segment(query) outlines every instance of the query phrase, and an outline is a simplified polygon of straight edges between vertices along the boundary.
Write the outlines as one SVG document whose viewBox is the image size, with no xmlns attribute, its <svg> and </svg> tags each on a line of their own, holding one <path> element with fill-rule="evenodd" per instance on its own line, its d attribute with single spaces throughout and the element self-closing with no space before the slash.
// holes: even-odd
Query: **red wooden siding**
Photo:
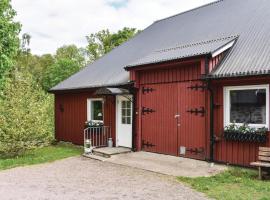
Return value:
<svg viewBox="0 0 270 200">
<path fill-rule="evenodd" d="M 222 59 L 226 53 L 227 52 L 224 52 L 220 54 L 215 57 L 210 59 L 209 64 L 209 72 L 211 72 L 214 68 L 215 70 L 215 68 L 219 63 Z"/>
<path fill-rule="evenodd" d="M 200 85 L 204 84 L 200 81 L 202 68 L 200 60 L 196 60 L 185 64 L 181 63 L 176 63 L 168 67 L 159 65 L 155 68 L 144 70 L 132 71 L 132 77 L 135 78 L 136 84 L 138 84 L 139 90 L 137 98 L 137 114 L 136 123 L 138 128 L 136 133 L 137 137 L 137 146 L 138 150 L 144 149 L 142 150 L 173 155 L 179 155 L 179 146 L 184 146 L 187 148 L 186 157 L 190 157 L 200 159 L 205 159 L 206 154 L 205 127 L 205 116 L 202 117 L 199 115 L 192 114 L 185 112 L 189 109 L 193 109 L 203 107 L 205 108 L 205 90 L 192 90 L 187 87 L 194 85 Z M 155 112 L 142 115 L 142 107 L 153 109 Z M 147 88 L 153 88 L 152 92 L 142 93 L 142 87 Z M 201 148 L 205 151 L 200 154 L 196 154 L 192 151 Z M 155 146 L 142 145 L 142 143 L 147 143 L 155 145 Z M 180 119 L 175 118 L 176 113 L 181 115 Z M 177 124 L 181 124 L 178 128 Z"/>
<path fill-rule="evenodd" d="M 144 85 L 143 87 L 151 88 L 155 91 L 152 92 L 141 94 L 142 98 L 141 106 L 155 110 L 153 113 L 145 113 L 141 115 L 142 122 L 142 130 L 141 128 L 142 136 L 142 141 L 145 143 L 149 142 L 155 146 L 149 146 L 143 145 L 142 149 L 146 151 L 161 153 L 172 155 L 178 155 L 177 134 L 177 122 L 174 117 L 177 112 L 177 86 L 173 83 L 168 84 L 160 84 Z"/>
<path fill-rule="evenodd" d="M 183 81 L 197 80 L 201 78 L 201 74 L 200 63 L 194 63 L 196 64 L 182 66 L 171 68 L 166 69 L 166 68 L 152 70 L 142 71 L 139 74 L 139 82 L 140 84 L 161 83 L 167 83 Z"/>
<path fill-rule="evenodd" d="M 207 151 L 206 144 L 206 131 L 205 127 L 206 123 L 206 113 L 202 114 L 198 114 L 187 112 L 189 110 L 199 109 L 203 108 L 206 109 L 206 105 L 205 98 L 206 91 L 199 89 L 197 90 L 189 88 L 196 85 L 203 85 L 202 81 L 191 81 L 189 82 L 182 82 L 178 84 L 178 103 L 177 101 L 178 109 L 178 113 L 180 114 L 179 121 L 180 126 L 178 126 L 178 147 L 183 146 L 187 148 L 186 157 L 198 159 L 205 159 L 207 155 L 206 156 Z M 194 152 L 197 150 L 201 152 L 198 153 Z"/>
<path fill-rule="evenodd" d="M 87 120 L 87 98 L 95 98 L 92 91 L 87 92 L 74 93 L 56 94 L 55 97 L 55 136 L 57 140 L 71 142 L 75 144 L 83 144 L 83 135 L 84 125 Z M 105 125 L 110 126 L 112 131 L 113 141 L 115 141 L 115 97 L 109 96 L 104 97 L 105 101 L 104 108 L 104 121 Z"/>
<path fill-rule="evenodd" d="M 222 139 L 216 143 L 215 148 L 215 160 L 221 162 L 239 165 L 248 166 L 252 162 L 257 160 L 258 146 L 266 146 L 270 147 L 270 143 L 269 138 L 265 144 L 261 143 L 243 142 L 239 142 L 225 141 L 222 137 L 223 129 L 224 125 L 223 118 L 223 87 L 226 86 L 252 85 L 266 84 L 270 84 L 270 79 L 264 78 L 239 78 L 237 79 L 214 81 L 215 104 L 219 105 L 215 108 L 214 117 L 214 125 L 215 135 Z"/>
</svg>

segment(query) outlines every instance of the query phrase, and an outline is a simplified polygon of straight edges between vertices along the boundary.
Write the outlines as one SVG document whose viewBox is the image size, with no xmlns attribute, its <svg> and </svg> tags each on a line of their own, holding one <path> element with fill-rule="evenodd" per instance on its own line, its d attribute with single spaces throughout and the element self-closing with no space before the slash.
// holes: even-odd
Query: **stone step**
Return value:
<svg viewBox="0 0 270 200">
<path fill-rule="evenodd" d="M 91 159 L 102 161 L 105 161 L 109 158 L 107 158 L 93 154 L 88 153 L 84 153 L 83 156 Z"/>
<path fill-rule="evenodd" d="M 105 158 L 110 158 L 111 156 L 111 155 L 103 152 L 97 151 L 94 149 L 93 151 L 93 155 Z"/>
<path fill-rule="evenodd" d="M 93 149 L 93 154 L 107 158 L 109 158 L 113 155 L 121 154 L 126 153 L 132 152 L 130 148 L 120 147 L 103 147 L 101 148 L 97 148 Z"/>
</svg>

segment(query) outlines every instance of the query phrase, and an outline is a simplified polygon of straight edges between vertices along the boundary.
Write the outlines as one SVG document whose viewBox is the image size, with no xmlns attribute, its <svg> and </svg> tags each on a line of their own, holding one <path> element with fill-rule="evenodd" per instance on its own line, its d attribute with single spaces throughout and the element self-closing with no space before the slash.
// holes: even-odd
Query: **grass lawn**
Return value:
<svg viewBox="0 0 270 200">
<path fill-rule="evenodd" d="M 82 147 L 79 147 L 74 145 L 63 143 L 59 143 L 61 144 L 40 148 L 26 152 L 23 156 L 20 156 L 15 158 L 9 159 L 0 159 L 0 170 L 8 169 L 20 166 L 37 164 L 41 163 L 50 162 L 61 159 L 73 156 L 80 155 L 83 151 Z"/>
<path fill-rule="evenodd" d="M 209 177 L 188 178 L 184 177 L 178 177 L 178 180 L 187 184 L 194 188 L 196 190 L 204 193 L 210 197 L 215 199 L 228 200 L 241 200 L 239 199 L 248 200 L 270 200 L 270 181 L 263 181 L 257 180 L 258 174 L 256 170 L 243 169 L 239 168 L 230 168 L 229 170 L 215 176 Z"/>
</svg>

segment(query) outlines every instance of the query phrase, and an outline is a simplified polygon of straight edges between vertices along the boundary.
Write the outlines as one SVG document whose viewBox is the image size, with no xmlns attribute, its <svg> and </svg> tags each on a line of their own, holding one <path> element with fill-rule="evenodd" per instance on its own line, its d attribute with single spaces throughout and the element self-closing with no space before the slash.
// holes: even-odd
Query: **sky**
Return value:
<svg viewBox="0 0 270 200">
<path fill-rule="evenodd" d="M 84 47 L 87 45 L 86 36 L 92 33 L 95 33 L 103 29 L 108 29 L 113 32 L 114 32 L 125 27 L 130 27 L 142 30 L 151 24 L 155 21 L 202 5 L 213 1 L 215 0 L 12 0 L 12 6 L 17 12 L 16 20 L 22 24 L 22 33 L 27 33 L 31 35 L 31 39 L 30 46 L 32 53 L 40 55 L 47 53 L 54 53 L 58 47 L 65 45 L 74 44 L 80 47 Z"/>
</svg>

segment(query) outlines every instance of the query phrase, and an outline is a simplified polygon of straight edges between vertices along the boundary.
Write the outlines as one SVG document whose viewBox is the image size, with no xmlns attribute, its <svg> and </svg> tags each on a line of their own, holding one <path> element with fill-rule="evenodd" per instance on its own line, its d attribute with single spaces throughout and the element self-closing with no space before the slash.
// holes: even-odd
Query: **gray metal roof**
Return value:
<svg viewBox="0 0 270 200">
<path fill-rule="evenodd" d="M 214 40 L 202 41 L 195 43 L 177 46 L 172 47 L 155 51 L 152 53 L 132 63 L 127 65 L 127 67 L 132 67 L 142 65 L 158 63 L 168 61 L 180 59 L 197 56 L 204 55 L 211 55 L 216 51 L 223 47 L 227 44 L 235 40 L 236 40 L 237 36 L 231 36 L 229 37 L 216 39 Z"/>
<path fill-rule="evenodd" d="M 216 2 L 161 20 L 157 21 L 133 38 L 113 50 L 92 64 L 88 66 L 51 89 L 53 91 L 60 90 L 106 86 L 111 86 L 128 83 L 129 79 L 129 73 L 124 70 L 125 67 L 139 59 L 146 57 L 159 49 L 165 49 L 182 44 L 193 44 L 202 41 L 206 41 L 215 40 L 219 38 L 225 38 L 229 36 L 239 35 L 237 42 L 216 70 L 211 75 L 215 77 L 233 76 L 236 74 L 246 75 L 247 74 L 261 74 L 270 72 L 270 0 L 224 0 Z M 196 44 L 193 50 L 198 52 Z M 169 51 L 174 53 L 177 51 Z"/>
</svg>

